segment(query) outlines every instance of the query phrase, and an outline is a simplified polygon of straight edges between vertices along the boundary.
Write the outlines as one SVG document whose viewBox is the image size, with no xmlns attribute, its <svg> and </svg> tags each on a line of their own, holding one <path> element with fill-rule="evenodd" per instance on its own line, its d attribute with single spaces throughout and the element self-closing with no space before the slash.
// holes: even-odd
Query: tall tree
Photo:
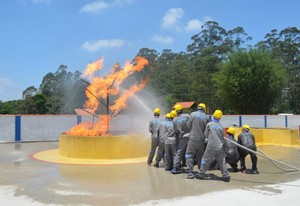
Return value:
<svg viewBox="0 0 300 206">
<path fill-rule="evenodd" d="M 37 90 L 34 86 L 31 86 L 29 87 L 23 91 L 22 95 L 23 99 L 27 99 L 26 98 L 34 96 L 36 94 Z"/>
<path fill-rule="evenodd" d="M 275 102 L 276 98 L 280 96 L 281 91 L 284 84 L 284 79 L 285 75 L 282 66 L 275 60 L 271 57 L 270 53 L 259 50 L 251 49 L 249 51 L 245 50 L 240 50 L 229 55 L 229 60 L 221 65 L 222 69 L 214 75 L 214 81 L 218 88 L 218 93 L 229 107 L 231 111 L 242 114 L 266 114 L 272 112 L 272 107 Z"/>
<path fill-rule="evenodd" d="M 300 113 L 300 30 L 295 27 L 289 27 L 279 32 L 275 28 L 269 33 L 265 35 L 265 40 L 257 43 L 256 47 L 266 50 L 270 51 L 277 61 L 281 63 L 285 70 L 288 75 L 288 80 L 285 86 L 281 97 L 281 101 L 277 103 L 279 111 L 284 112 L 289 112 Z M 288 102 L 288 104 L 285 103 Z"/>
</svg>

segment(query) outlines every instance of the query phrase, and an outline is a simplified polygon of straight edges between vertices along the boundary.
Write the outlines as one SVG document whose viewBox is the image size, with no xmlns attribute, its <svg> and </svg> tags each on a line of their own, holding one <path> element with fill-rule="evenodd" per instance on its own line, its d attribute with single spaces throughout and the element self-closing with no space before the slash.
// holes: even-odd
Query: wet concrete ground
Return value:
<svg viewBox="0 0 300 206">
<path fill-rule="evenodd" d="M 217 179 L 209 180 L 185 179 L 186 174 L 173 175 L 161 168 L 149 167 L 146 163 L 117 165 L 96 165 L 92 166 L 82 165 L 70 165 L 56 164 L 43 162 L 30 158 L 31 154 L 40 151 L 58 148 L 58 142 L 36 142 L 34 143 L 0 143 L 0 189 L 5 190 L 9 186 L 10 190 L 2 191 L 1 203 L 5 202 L 8 205 L 13 205 L 14 199 L 22 198 L 23 203 L 29 203 L 26 205 L 125 205 L 138 204 L 150 201 L 155 201 L 150 204 L 159 205 L 159 202 L 154 202 L 162 199 L 170 199 L 191 196 L 197 196 L 214 192 L 228 191 L 236 189 L 241 189 L 245 191 L 250 191 L 254 189 L 260 193 L 266 193 L 271 192 L 278 195 L 283 192 L 266 186 L 277 184 L 282 185 L 300 179 L 300 172 L 284 172 L 273 165 L 269 160 L 259 157 L 258 164 L 259 175 L 236 173 L 231 173 L 231 182 L 226 183 Z M 296 167 L 300 169 L 300 149 L 274 146 L 260 146 L 259 148 L 271 157 Z M 220 177 L 221 175 L 220 171 L 214 170 L 206 173 Z M 296 191 L 300 191 L 300 184 L 289 184 Z M 251 168 L 250 158 L 247 156 L 247 167 Z M 289 198 L 298 199 L 298 196 Z"/>
</svg>

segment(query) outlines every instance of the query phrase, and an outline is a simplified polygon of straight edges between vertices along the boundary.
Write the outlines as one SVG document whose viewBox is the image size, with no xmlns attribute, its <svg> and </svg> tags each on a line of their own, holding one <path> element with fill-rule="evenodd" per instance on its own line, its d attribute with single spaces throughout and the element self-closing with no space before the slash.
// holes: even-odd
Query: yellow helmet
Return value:
<svg viewBox="0 0 300 206">
<path fill-rule="evenodd" d="M 168 113 L 164 116 L 167 118 L 171 118 L 171 117 L 170 113 Z"/>
<path fill-rule="evenodd" d="M 159 108 L 155 108 L 154 111 L 154 113 L 160 115 L 160 109 Z"/>
<path fill-rule="evenodd" d="M 246 124 L 244 125 L 243 125 L 242 129 L 248 129 L 246 130 L 250 131 L 250 126 Z"/>
<path fill-rule="evenodd" d="M 214 114 L 213 112 L 213 117 L 216 119 L 221 119 L 223 115 L 223 114 L 221 110 L 215 110 Z"/>
<path fill-rule="evenodd" d="M 174 110 L 173 109 L 170 113 L 171 118 L 173 118 L 177 117 L 177 112 Z"/>
<path fill-rule="evenodd" d="M 177 112 L 182 110 L 183 108 L 181 104 L 176 104 L 174 107 L 175 111 Z"/>
<path fill-rule="evenodd" d="M 235 128 L 231 127 L 230 127 L 226 130 L 227 132 L 228 133 L 234 135 L 235 133 Z"/>
<path fill-rule="evenodd" d="M 206 105 L 203 103 L 199 103 L 201 104 L 198 104 L 197 108 L 202 108 L 205 113 L 206 111 Z"/>
</svg>

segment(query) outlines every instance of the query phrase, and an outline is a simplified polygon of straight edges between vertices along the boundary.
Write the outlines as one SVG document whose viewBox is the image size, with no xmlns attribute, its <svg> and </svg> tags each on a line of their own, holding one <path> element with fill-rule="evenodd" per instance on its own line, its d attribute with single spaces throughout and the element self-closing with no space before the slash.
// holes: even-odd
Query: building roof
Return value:
<svg viewBox="0 0 300 206">
<path fill-rule="evenodd" d="M 191 102 L 177 102 L 174 106 L 177 104 L 179 104 L 184 108 L 190 108 L 194 106 L 195 104 L 195 102 L 193 101 L 189 101 Z"/>
</svg>

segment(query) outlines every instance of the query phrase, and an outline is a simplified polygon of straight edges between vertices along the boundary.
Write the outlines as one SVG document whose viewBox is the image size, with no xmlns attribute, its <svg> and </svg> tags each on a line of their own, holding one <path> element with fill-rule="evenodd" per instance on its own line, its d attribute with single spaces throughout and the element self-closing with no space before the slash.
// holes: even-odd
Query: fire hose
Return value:
<svg viewBox="0 0 300 206">
<path fill-rule="evenodd" d="M 278 160 L 272 158 L 268 156 L 263 152 L 261 150 L 257 149 L 260 152 L 257 152 L 246 147 L 242 145 L 241 145 L 234 141 L 229 139 L 229 138 L 224 137 L 225 140 L 230 142 L 241 148 L 246 150 L 250 152 L 265 158 L 271 161 L 275 166 L 284 171 L 289 172 L 300 171 L 300 169 L 291 165 L 289 165 L 285 163 Z M 283 165 L 287 167 L 291 168 L 293 169 L 287 169 L 280 166 L 279 164 Z"/>
</svg>

